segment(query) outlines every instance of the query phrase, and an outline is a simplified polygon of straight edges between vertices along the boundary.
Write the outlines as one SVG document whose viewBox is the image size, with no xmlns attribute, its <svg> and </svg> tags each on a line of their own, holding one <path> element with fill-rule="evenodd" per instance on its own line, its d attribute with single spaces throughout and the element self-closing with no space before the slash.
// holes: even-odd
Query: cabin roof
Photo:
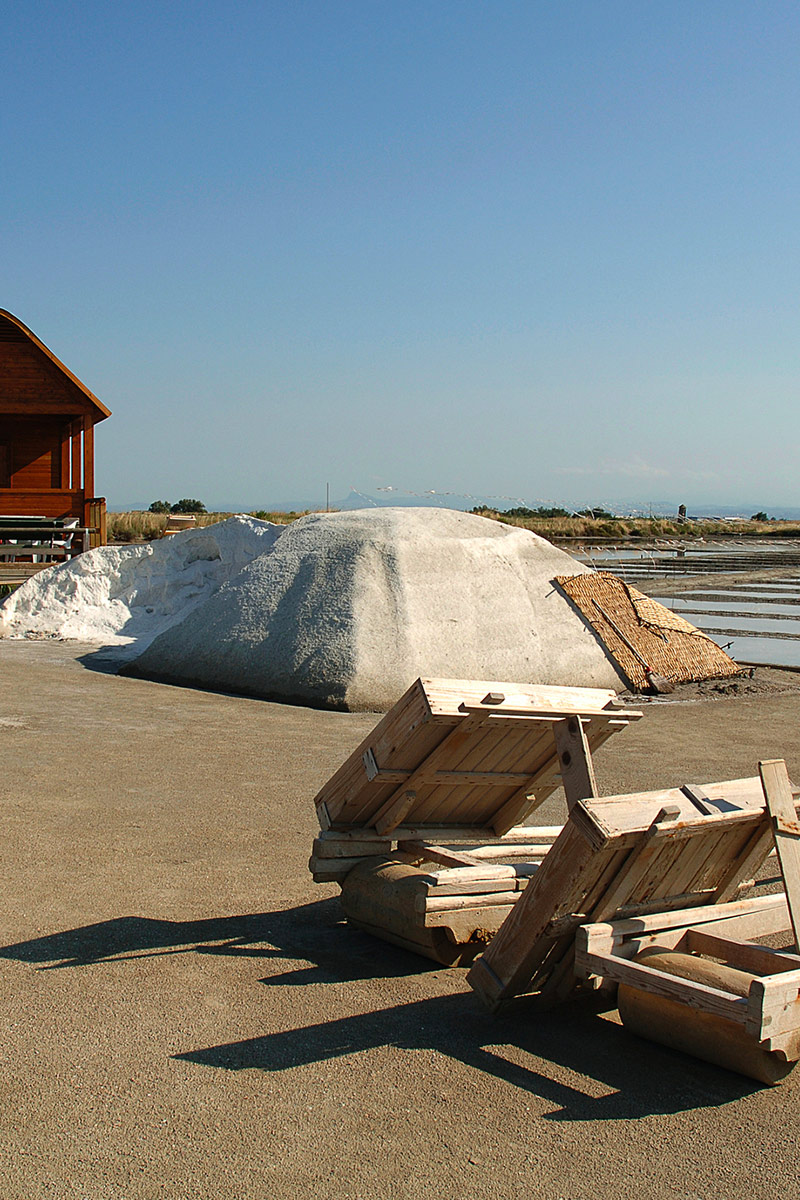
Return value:
<svg viewBox="0 0 800 1200">
<path fill-rule="evenodd" d="M 19 343 L 30 342 L 80 391 L 98 412 L 93 422 L 98 422 L 110 416 L 111 412 L 53 353 L 21 320 L 6 310 L 0 309 L 0 341 L 7 343 Z"/>
</svg>

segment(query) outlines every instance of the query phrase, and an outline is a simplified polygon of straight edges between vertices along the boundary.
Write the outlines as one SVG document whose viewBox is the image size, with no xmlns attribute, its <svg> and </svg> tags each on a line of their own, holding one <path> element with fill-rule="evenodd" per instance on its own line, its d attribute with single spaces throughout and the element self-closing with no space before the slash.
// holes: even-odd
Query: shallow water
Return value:
<svg viewBox="0 0 800 1200">
<path fill-rule="evenodd" d="M 729 543 L 688 546 L 679 554 L 675 546 L 650 548 L 588 548 L 576 557 L 599 570 L 607 571 L 633 584 L 637 583 L 652 597 L 705 632 L 737 661 L 800 667 L 800 543 Z M 719 581 L 706 588 L 694 588 L 678 595 L 658 596 L 658 580 L 669 581 L 700 574 L 713 574 Z M 772 571 L 777 567 L 785 568 L 777 578 L 756 578 L 751 582 L 728 582 L 725 578 L 751 571 Z"/>
</svg>

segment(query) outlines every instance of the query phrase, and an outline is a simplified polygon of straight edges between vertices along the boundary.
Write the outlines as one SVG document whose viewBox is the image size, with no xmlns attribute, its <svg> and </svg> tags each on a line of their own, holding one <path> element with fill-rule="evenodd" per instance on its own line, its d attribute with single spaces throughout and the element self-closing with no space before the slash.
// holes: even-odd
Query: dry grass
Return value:
<svg viewBox="0 0 800 1200">
<path fill-rule="evenodd" d="M 551 518 L 507 516 L 500 512 L 486 511 L 480 515 L 512 525 L 528 529 L 552 541 L 583 540 L 597 542 L 675 538 L 683 541 L 704 538 L 793 538 L 800 537 L 800 524 L 795 522 L 773 521 L 760 522 L 696 521 L 683 522 L 670 518 L 627 518 L 597 519 L 582 517 L 563 517 Z"/>
<path fill-rule="evenodd" d="M 800 537 L 800 523 L 776 521 L 757 522 L 697 521 L 683 522 L 670 518 L 629 518 L 597 519 L 582 517 L 560 517 L 552 518 L 507 516 L 500 512 L 487 510 L 481 513 L 486 518 L 529 529 L 553 542 L 583 540 L 597 542 L 674 538 L 682 541 L 703 538 L 793 538 Z M 108 514 L 108 538 L 110 543 L 143 542 L 163 537 L 168 515 L 139 511 Z M 254 510 L 247 515 L 279 524 L 287 524 L 307 513 Z M 214 524 L 234 515 L 226 512 L 197 514 L 197 526 L 202 527 Z"/>
<path fill-rule="evenodd" d="M 154 540 L 163 537 L 169 517 L 165 514 L 152 513 L 148 511 L 132 511 L 119 513 L 108 512 L 108 543 L 133 543 Z M 300 512 L 270 512 L 263 510 L 256 510 L 246 515 L 280 524 L 287 524 L 305 514 Z M 215 524 L 228 518 L 234 514 L 227 512 L 196 514 L 196 527 L 203 527 Z"/>
</svg>

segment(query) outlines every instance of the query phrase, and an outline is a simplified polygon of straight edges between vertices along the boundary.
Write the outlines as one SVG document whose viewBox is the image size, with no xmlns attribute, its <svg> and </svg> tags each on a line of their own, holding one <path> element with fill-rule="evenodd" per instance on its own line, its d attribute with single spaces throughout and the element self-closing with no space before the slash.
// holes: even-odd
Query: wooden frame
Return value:
<svg viewBox="0 0 800 1200">
<path fill-rule="evenodd" d="M 800 955 L 769 949 L 748 939 L 791 930 L 787 897 L 779 894 L 672 914 L 672 919 L 665 919 L 665 914 L 582 926 L 576 933 L 575 970 L 578 977 L 607 984 L 629 984 L 647 992 L 678 1000 L 690 1009 L 705 1012 L 743 1026 L 746 1032 L 768 1052 L 778 1052 L 795 1061 L 800 1053 Z M 746 998 L 630 960 L 644 949 L 674 951 L 713 957 L 740 969 L 757 973 Z"/>
</svg>

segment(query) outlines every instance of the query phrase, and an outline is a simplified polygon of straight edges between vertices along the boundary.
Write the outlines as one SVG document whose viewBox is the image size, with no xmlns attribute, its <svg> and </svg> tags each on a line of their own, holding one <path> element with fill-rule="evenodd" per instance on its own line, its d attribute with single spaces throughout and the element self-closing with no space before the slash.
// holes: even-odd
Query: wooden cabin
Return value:
<svg viewBox="0 0 800 1200">
<path fill-rule="evenodd" d="M 0 517 L 72 519 L 91 530 L 90 545 L 105 544 L 106 506 L 104 498 L 95 497 L 94 425 L 110 416 L 110 412 L 18 318 L 0 309 Z"/>
</svg>

